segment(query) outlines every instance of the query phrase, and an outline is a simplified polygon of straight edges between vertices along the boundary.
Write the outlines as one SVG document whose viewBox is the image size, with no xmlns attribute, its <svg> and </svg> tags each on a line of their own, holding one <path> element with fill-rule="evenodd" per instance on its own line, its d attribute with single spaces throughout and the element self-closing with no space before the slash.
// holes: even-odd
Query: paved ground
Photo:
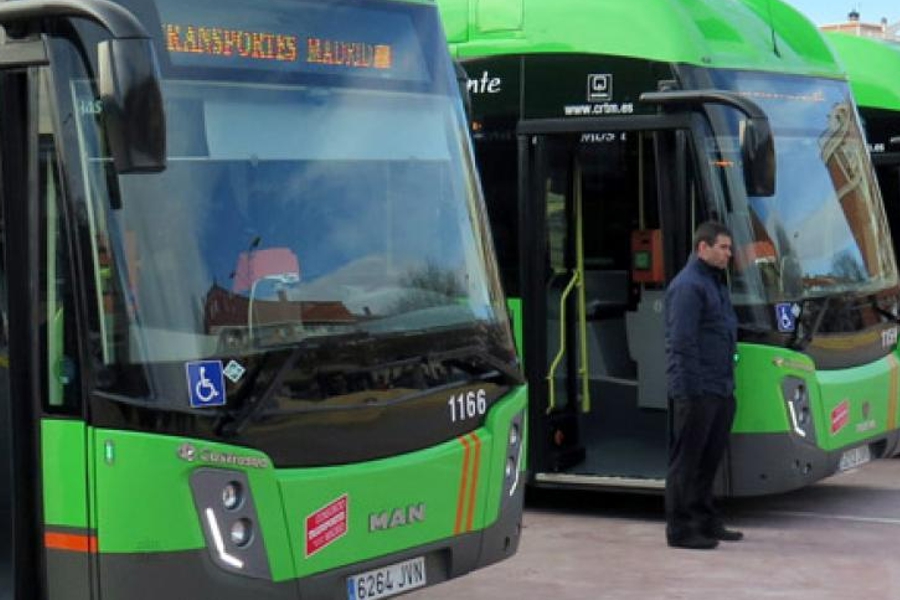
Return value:
<svg viewBox="0 0 900 600">
<path fill-rule="evenodd" d="M 743 530 L 747 538 L 741 542 L 722 545 L 715 551 L 672 550 L 665 545 L 661 498 L 599 493 L 542 493 L 529 500 L 524 521 L 525 529 L 518 554 L 514 558 L 465 577 L 405 596 L 411 600 L 469 599 L 512 600 L 579 600 L 602 598 L 629 600 L 683 599 L 736 600 L 809 600 L 900 599 L 900 458 L 874 462 L 859 470 L 841 474 L 805 490 L 780 496 L 729 502 L 724 508 L 730 524 Z"/>
</svg>

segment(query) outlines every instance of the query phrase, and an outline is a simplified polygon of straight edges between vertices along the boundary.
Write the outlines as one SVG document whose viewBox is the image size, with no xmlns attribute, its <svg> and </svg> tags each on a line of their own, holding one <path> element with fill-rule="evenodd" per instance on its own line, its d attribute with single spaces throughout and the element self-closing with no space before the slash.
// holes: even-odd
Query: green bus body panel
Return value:
<svg viewBox="0 0 900 600">
<path fill-rule="evenodd" d="M 369 462 L 365 464 L 279 472 L 278 477 L 285 505 L 292 512 L 287 524 L 290 537 L 296 544 L 296 569 L 299 577 L 452 537 L 456 533 L 483 529 L 493 523 L 499 515 L 510 422 L 515 415 L 525 410 L 527 391 L 521 388 L 503 402 L 493 406 L 483 427 L 474 432 L 480 441 L 480 460 L 477 467 L 470 462 L 464 486 L 462 473 L 465 466 L 465 446 L 459 438 L 430 449 L 393 458 Z M 304 546 L 306 517 L 346 494 L 348 499 L 348 531 L 342 539 L 307 557 Z M 369 532 L 369 516 L 424 503 L 425 521 Z M 475 450 L 470 436 L 465 436 L 470 448 L 470 461 L 474 460 Z M 471 529 L 466 526 L 469 509 L 474 510 Z M 457 532 L 457 514 L 462 510 L 462 530 Z M 470 504 L 473 479 L 476 483 L 474 504 Z"/>
<path fill-rule="evenodd" d="M 246 449 L 190 439 L 141 432 L 95 429 L 93 433 L 95 440 L 94 460 L 96 465 L 95 500 L 98 523 L 98 548 L 101 553 L 157 552 L 202 548 L 205 543 L 189 483 L 190 474 L 195 468 L 217 466 L 199 462 L 189 462 L 179 458 L 179 448 L 187 442 L 203 450 L 238 453 L 242 456 L 265 458 L 261 453 Z M 253 469 L 236 469 L 246 471 L 254 486 L 254 501 L 265 506 L 268 489 L 256 489 L 262 483 Z M 111 447 L 112 461 L 106 459 Z M 272 542 L 266 537 L 267 546 Z"/>
<path fill-rule="evenodd" d="M 855 99 L 859 106 L 892 110 L 900 110 L 900 45 L 892 44 L 874 39 L 861 37 L 835 32 L 826 32 L 825 36 L 846 69 Z"/>
<path fill-rule="evenodd" d="M 783 433 L 790 430 L 787 410 L 781 389 L 781 380 L 788 375 L 807 378 L 813 368 L 813 363 L 807 356 L 780 348 L 754 344 L 738 343 L 738 360 L 735 372 L 737 407 L 733 428 L 733 433 Z M 792 365 L 802 365 L 808 369 L 777 367 L 775 363 L 776 359 L 790 357 Z"/>
<path fill-rule="evenodd" d="M 819 445 L 826 450 L 833 450 L 846 446 L 860 443 L 874 436 L 896 428 L 897 386 L 897 357 L 893 354 L 873 363 L 853 368 L 834 371 L 817 371 L 817 378 L 822 402 L 814 404 L 822 413 L 814 415 Z M 850 416 L 845 425 L 841 425 L 837 431 L 833 431 L 833 415 L 842 410 L 843 403 Z"/>
<path fill-rule="evenodd" d="M 459 501 L 468 509 L 470 485 L 461 500 L 460 491 L 465 450 L 461 439 L 454 439 L 436 447 L 391 458 L 352 465 L 302 469 L 255 468 L 213 463 L 197 457 L 192 463 L 179 457 L 179 450 L 186 442 L 194 446 L 198 457 L 208 451 L 257 458 L 267 458 L 252 449 L 154 434 L 94 429 L 96 473 L 95 492 L 99 553 L 151 553 L 201 549 L 206 545 L 189 483 L 192 471 L 197 468 L 222 468 L 243 471 L 248 477 L 274 582 L 300 577 L 454 536 Z M 509 429 L 512 418 L 526 408 L 527 390 L 523 385 L 492 406 L 483 426 L 474 432 L 480 442 L 480 459 L 475 466 L 473 435 L 465 436 L 471 447 L 468 481 L 477 477 L 471 532 L 491 525 L 499 516 Z M 305 556 L 305 518 L 346 494 L 348 499 L 348 529 L 345 535 L 309 556 Z M 369 515 L 425 502 L 426 518 L 421 522 L 369 533 Z M 56 495 L 62 494 L 62 486 L 54 487 Z"/>
<path fill-rule="evenodd" d="M 452 52 L 460 58 L 533 53 L 578 53 L 624 56 L 671 63 L 681 63 L 713 68 L 747 69 L 843 78 L 829 47 L 813 24 L 798 11 L 778 0 L 642 0 L 638 2 L 624 2 L 620 0 L 521 0 L 485 2 L 481 0 L 438 0 Z M 521 27 L 511 28 L 516 11 L 522 12 Z"/>
<path fill-rule="evenodd" d="M 736 374 L 738 408 L 732 432 L 741 434 L 788 433 L 792 430 L 781 384 L 785 377 L 792 376 L 806 381 L 818 448 L 829 451 L 860 443 L 896 428 L 898 421 L 898 360 L 895 353 L 867 365 L 837 370 L 816 370 L 811 359 L 806 355 L 782 348 L 742 343 L 739 347 L 739 358 Z M 846 412 L 847 420 L 832 432 L 833 416 Z"/>
<path fill-rule="evenodd" d="M 87 487 L 89 479 L 88 454 L 87 446 L 88 440 L 87 428 L 84 421 L 55 419 L 43 419 L 41 425 L 41 451 L 44 519 L 46 525 L 85 529 L 89 528 L 88 515 L 89 494 Z"/>
<path fill-rule="evenodd" d="M 518 356 L 519 356 L 520 364 L 524 364 L 524 360 L 523 317 L 523 311 L 522 300 L 519 298 L 507 297 L 507 306 L 512 325 L 513 332 Z"/>
</svg>

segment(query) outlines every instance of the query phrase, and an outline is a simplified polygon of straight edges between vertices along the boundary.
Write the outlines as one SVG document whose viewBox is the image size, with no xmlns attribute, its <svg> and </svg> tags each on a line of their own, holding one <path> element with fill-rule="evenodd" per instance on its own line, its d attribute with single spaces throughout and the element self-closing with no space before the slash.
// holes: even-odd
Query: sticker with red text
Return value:
<svg viewBox="0 0 900 600">
<path fill-rule="evenodd" d="M 348 498 L 345 494 L 306 517 L 305 524 L 306 537 L 305 542 L 306 557 L 310 556 L 334 542 L 345 535 L 348 529 Z"/>
<path fill-rule="evenodd" d="M 831 411 L 831 434 L 833 435 L 837 433 L 849 423 L 850 413 L 850 406 L 848 400 L 844 400 Z"/>
</svg>

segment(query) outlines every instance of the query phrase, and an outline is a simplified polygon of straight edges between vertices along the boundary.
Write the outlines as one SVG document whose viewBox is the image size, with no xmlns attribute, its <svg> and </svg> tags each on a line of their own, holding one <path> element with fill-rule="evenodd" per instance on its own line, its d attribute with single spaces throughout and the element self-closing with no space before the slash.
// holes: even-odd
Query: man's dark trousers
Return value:
<svg viewBox="0 0 900 600">
<path fill-rule="evenodd" d="M 669 464 L 666 482 L 666 502 L 667 536 L 671 541 L 710 531 L 721 526 L 721 521 L 714 506 L 712 490 L 717 470 L 725 452 L 736 409 L 734 396 L 723 397 L 711 395 L 680 399 L 670 399 L 672 434 L 669 451 Z"/>
</svg>

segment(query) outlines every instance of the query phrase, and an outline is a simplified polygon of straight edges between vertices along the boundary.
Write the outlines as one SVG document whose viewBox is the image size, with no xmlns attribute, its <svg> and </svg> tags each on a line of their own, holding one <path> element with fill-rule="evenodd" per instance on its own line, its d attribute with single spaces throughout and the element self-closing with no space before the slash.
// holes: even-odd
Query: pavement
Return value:
<svg viewBox="0 0 900 600">
<path fill-rule="evenodd" d="M 805 489 L 783 495 L 729 501 L 722 506 L 728 526 L 742 530 L 746 539 L 708 551 L 672 549 L 665 544 L 662 497 L 593 492 L 541 491 L 530 494 L 525 513 L 523 537 L 517 554 L 511 559 L 446 583 L 406 595 L 409 600 L 467 599 L 514 600 L 538 599 L 557 600 L 613 599 L 810 600 L 900 599 L 900 459 L 886 459 L 840 474 Z"/>
</svg>

